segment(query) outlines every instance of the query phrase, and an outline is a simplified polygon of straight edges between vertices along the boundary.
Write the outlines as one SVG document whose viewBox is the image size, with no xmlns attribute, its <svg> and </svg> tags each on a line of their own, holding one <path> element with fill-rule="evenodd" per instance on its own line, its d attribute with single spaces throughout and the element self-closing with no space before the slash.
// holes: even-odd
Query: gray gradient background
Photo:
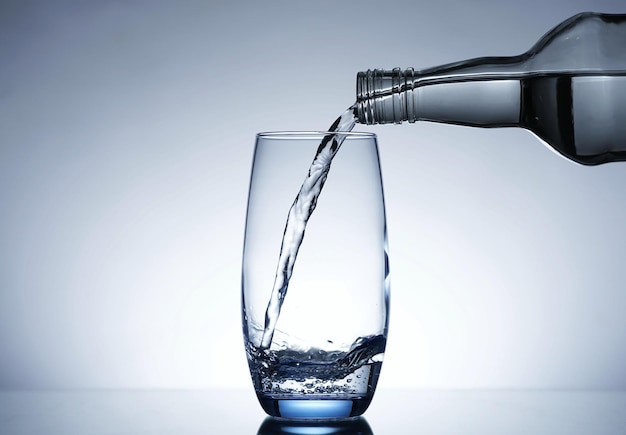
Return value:
<svg viewBox="0 0 626 435">
<path fill-rule="evenodd" d="M 0 5 L 0 388 L 108 388 L 250 386 L 242 343 L 239 312 L 240 266 L 247 188 L 255 132 L 270 130 L 324 129 L 354 100 L 355 72 L 373 67 L 425 67 L 485 55 L 516 55 L 526 50 L 551 27 L 579 11 L 626 12 L 622 0 L 432 1 L 269 2 L 201 1 L 4 1 Z M 388 209 L 392 283 L 390 341 L 380 386 L 394 387 L 489 388 L 626 388 L 626 278 L 623 271 L 626 258 L 626 162 L 588 169 L 560 158 L 527 132 L 514 129 L 485 130 L 424 123 L 412 125 L 359 128 L 378 133 Z"/>
</svg>

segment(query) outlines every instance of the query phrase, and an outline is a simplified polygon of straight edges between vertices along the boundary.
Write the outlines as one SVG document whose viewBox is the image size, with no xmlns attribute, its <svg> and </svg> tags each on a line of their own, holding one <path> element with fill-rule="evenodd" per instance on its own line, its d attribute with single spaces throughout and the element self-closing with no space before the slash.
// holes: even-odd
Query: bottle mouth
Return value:
<svg viewBox="0 0 626 435">
<path fill-rule="evenodd" d="M 407 95 L 413 88 L 414 70 L 410 68 L 405 70 L 395 68 L 391 70 L 375 69 L 357 73 L 356 94 L 356 115 L 359 123 L 368 125 L 386 123 L 399 123 L 411 119 L 412 109 L 408 103 Z"/>
<path fill-rule="evenodd" d="M 372 77 L 373 71 L 368 69 L 366 72 L 357 72 L 356 91 L 356 95 L 355 114 L 359 123 L 369 125 L 374 124 L 373 119 L 373 105 L 371 101 L 373 94 L 373 81 Z"/>
</svg>

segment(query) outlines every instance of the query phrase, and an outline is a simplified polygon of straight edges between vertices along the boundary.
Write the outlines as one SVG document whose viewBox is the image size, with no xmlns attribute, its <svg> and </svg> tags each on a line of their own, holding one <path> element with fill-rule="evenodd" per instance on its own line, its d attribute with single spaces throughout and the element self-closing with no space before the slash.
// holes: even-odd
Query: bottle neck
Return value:
<svg viewBox="0 0 626 435">
<path fill-rule="evenodd" d="M 448 68 L 417 72 L 412 69 L 372 70 L 357 73 L 357 96 L 356 111 L 359 122 L 365 124 L 375 124 L 413 122 L 421 120 L 473 126 L 491 127 L 514 126 L 519 125 L 520 117 L 522 88 L 520 75 L 511 73 L 511 64 L 501 61 L 495 63 L 489 74 L 482 73 L 476 74 L 466 68 L 461 71 L 452 71 Z"/>
</svg>

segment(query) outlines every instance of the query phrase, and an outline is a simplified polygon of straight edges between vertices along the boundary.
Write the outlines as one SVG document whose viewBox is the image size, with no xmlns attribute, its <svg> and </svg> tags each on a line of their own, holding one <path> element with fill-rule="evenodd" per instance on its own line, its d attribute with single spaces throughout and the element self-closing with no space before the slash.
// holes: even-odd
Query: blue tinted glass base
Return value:
<svg viewBox="0 0 626 435">
<path fill-rule="evenodd" d="M 371 397 L 358 397 L 342 399 L 319 398 L 301 399 L 284 398 L 263 396 L 259 395 L 259 402 L 267 414 L 271 416 L 288 419 L 309 420 L 347 419 L 359 416 L 366 410 L 371 402 Z"/>
</svg>

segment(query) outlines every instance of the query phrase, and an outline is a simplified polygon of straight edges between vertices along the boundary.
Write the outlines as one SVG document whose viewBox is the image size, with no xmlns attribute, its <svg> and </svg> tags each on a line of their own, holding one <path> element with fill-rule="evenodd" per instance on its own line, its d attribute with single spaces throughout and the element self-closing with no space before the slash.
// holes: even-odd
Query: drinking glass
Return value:
<svg viewBox="0 0 626 435">
<path fill-rule="evenodd" d="M 270 416 L 294 419 L 344 419 L 361 415 L 371 402 L 379 376 L 387 337 L 389 292 L 386 224 L 383 189 L 376 136 L 372 133 L 278 132 L 257 134 L 249 190 L 242 267 L 242 314 L 244 342 L 253 384 L 261 406 Z M 334 157 L 318 152 L 323 144 L 330 142 L 338 149 Z M 316 175 L 319 168 L 311 166 L 314 159 L 330 168 L 327 174 Z M 297 235 L 307 227 L 298 250 Z M 322 184 L 323 188 L 317 198 L 311 191 Z M 293 254 L 288 261 L 278 261 L 288 251 Z M 314 209 L 307 221 L 301 217 Z M 318 184 L 310 183 L 318 175 Z"/>
</svg>

